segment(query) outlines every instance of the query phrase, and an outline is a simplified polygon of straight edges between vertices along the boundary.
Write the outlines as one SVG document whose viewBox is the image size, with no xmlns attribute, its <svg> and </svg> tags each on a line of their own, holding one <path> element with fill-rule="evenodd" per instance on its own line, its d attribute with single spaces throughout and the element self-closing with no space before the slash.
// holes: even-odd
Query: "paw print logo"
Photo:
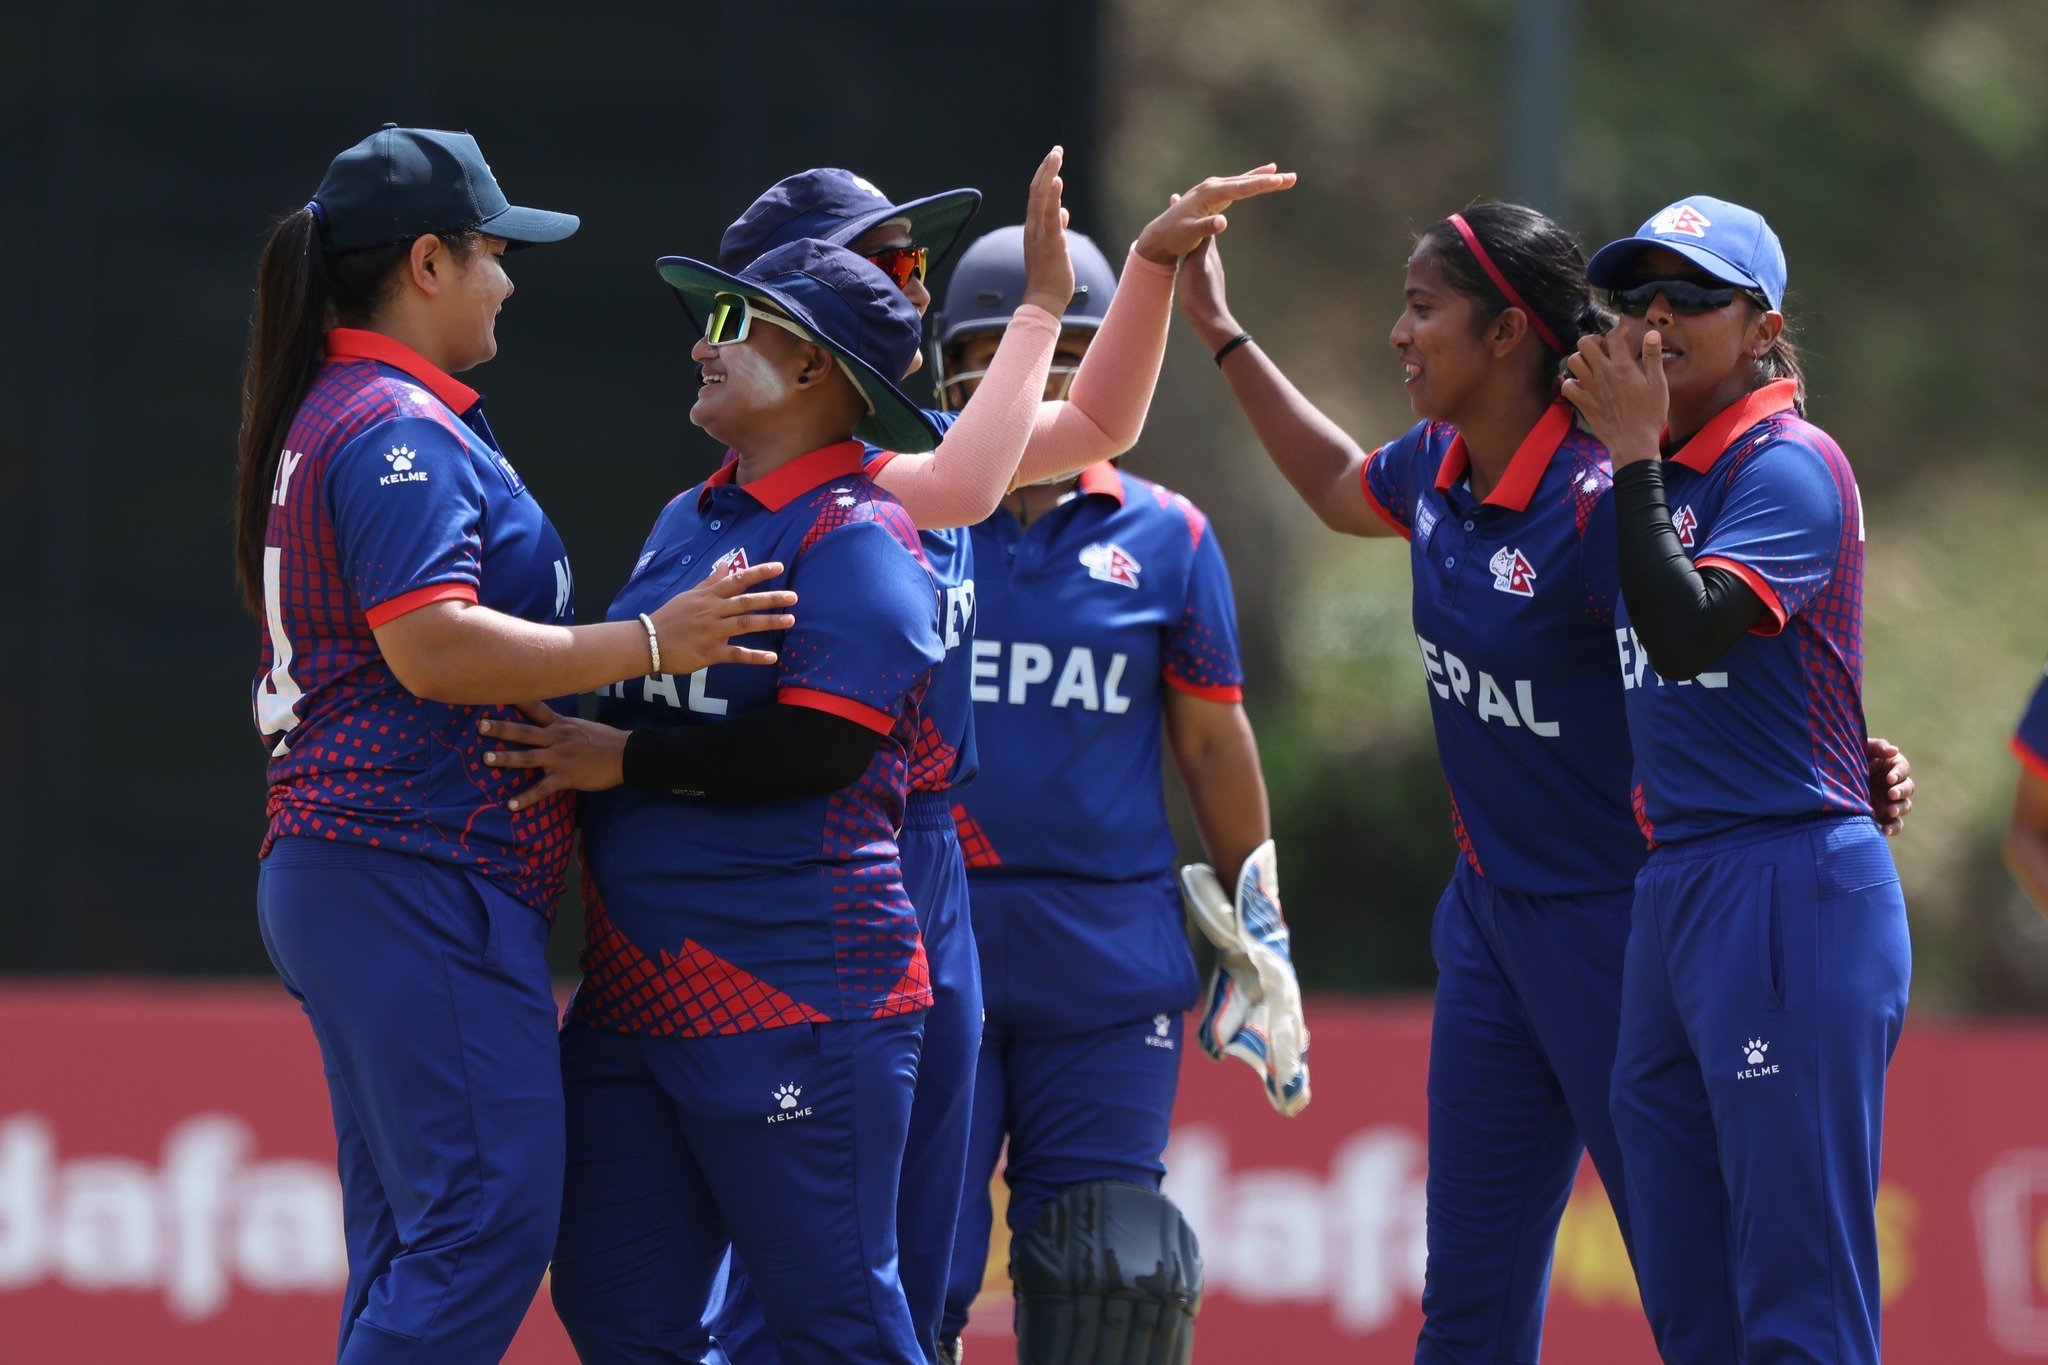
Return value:
<svg viewBox="0 0 2048 1365">
<path fill-rule="evenodd" d="M 773 1092 L 780 1108 L 784 1110 L 794 1109 L 798 1103 L 798 1098 L 801 1093 L 801 1087 L 792 1083 L 780 1086 Z"/>
<path fill-rule="evenodd" d="M 1751 1039 L 1745 1045 L 1747 1062 L 1751 1065 L 1761 1065 L 1770 1046 L 1768 1042 L 1756 1039 Z"/>
<path fill-rule="evenodd" d="M 384 456 L 394 471 L 401 472 L 409 471 L 413 465 L 417 452 L 406 446 L 395 447 Z"/>
</svg>

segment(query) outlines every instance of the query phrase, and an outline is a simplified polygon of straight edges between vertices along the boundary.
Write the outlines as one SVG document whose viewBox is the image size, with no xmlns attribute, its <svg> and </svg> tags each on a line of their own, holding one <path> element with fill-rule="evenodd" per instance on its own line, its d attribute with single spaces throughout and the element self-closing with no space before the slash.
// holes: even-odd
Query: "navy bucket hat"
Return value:
<svg viewBox="0 0 2048 1365">
<path fill-rule="evenodd" d="M 933 268 L 948 254 L 981 204 L 981 192 L 966 187 L 897 204 L 865 178 L 841 168 L 814 168 L 782 179 L 760 196 L 723 234 L 717 262 L 725 270 L 738 270 L 767 251 L 807 236 L 845 247 L 880 224 L 901 218 L 907 222 L 913 243 L 928 248 Z"/>
<path fill-rule="evenodd" d="M 520 246 L 561 241 L 581 226 L 576 215 L 512 206 L 498 185 L 474 138 L 469 133 L 402 127 L 389 123 L 334 158 L 308 206 L 316 214 L 328 249 L 343 252 L 383 245 L 430 233 L 476 230 Z"/>
<path fill-rule="evenodd" d="M 656 267 L 701 330 L 717 293 L 735 293 L 788 319 L 838 360 L 872 410 L 854 429 L 853 436 L 890 452 L 930 451 L 940 440 L 939 428 L 898 386 L 895 378 L 908 372 L 919 348 L 922 321 L 906 297 L 882 270 L 845 248 L 813 239 L 802 239 L 774 248 L 735 274 L 687 257 L 661 257 Z"/>
<path fill-rule="evenodd" d="M 1757 211 L 1712 196 L 1694 195 L 1668 205 L 1642 224 L 1634 236 L 1615 241 L 1597 251 L 1587 264 L 1587 278 L 1596 288 L 1622 288 L 1627 282 L 1630 266 L 1643 251 L 1658 246 L 1679 254 L 1715 278 L 1762 293 L 1773 311 L 1782 311 L 1787 279 L 1786 259 L 1779 238 Z"/>
</svg>

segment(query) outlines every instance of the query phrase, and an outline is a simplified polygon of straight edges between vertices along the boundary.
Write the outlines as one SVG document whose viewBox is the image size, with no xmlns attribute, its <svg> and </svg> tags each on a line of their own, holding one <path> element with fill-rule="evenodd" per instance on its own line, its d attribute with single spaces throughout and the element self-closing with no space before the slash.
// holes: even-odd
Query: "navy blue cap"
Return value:
<svg viewBox="0 0 2048 1365">
<path fill-rule="evenodd" d="M 1631 265 L 1645 249 L 1663 247 L 1688 259 L 1715 278 L 1760 292 L 1774 311 L 1782 311 L 1788 271 L 1781 242 L 1760 213 L 1746 207 L 1710 196 L 1694 195 L 1669 205 L 1645 222 L 1634 236 L 1610 243 L 1595 253 L 1586 266 L 1589 283 L 1601 288 L 1620 288 L 1627 284 Z"/>
<path fill-rule="evenodd" d="M 922 320 L 893 280 L 872 263 L 845 248 L 813 239 L 803 239 L 774 248 L 735 274 L 683 257 L 662 257 L 656 268 L 701 329 L 717 292 L 737 293 L 756 303 L 764 302 L 802 329 L 803 334 L 835 356 L 872 409 L 851 434 L 879 448 L 899 452 L 925 452 L 937 445 L 941 433 L 930 417 L 897 386 L 896 378 L 907 373 L 917 355 Z"/>
<path fill-rule="evenodd" d="M 913 243 L 928 248 L 933 267 L 945 258 L 979 207 L 982 195 L 975 189 L 958 189 L 898 204 L 863 177 L 841 168 L 815 168 L 784 178 L 765 192 L 727 229 L 720 244 L 718 264 L 726 270 L 738 270 L 767 251 L 805 237 L 846 247 L 876 226 L 898 218 L 906 220 Z"/>
<path fill-rule="evenodd" d="M 309 206 L 320 221 L 328 249 L 339 252 L 373 247 L 428 234 L 474 229 L 520 246 L 567 239 L 581 224 L 575 215 L 512 206 L 498 185 L 474 138 L 469 133 L 400 127 L 389 123 L 333 159 Z"/>
<path fill-rule="evenodd" d="M 934 321 L 934 340 L 942 350 L 967 333 L 1004 330 L 1022 300 L 1028 281 L 1021 224 L 996 229 L 969 244 L 954 269 Z M 1094 330 L 1101 326 L 1117 287 L 1117 273 L 1099 247 L 1085 235 L 1069 228 L 1065 234 L 1076 280 L 1075 292 L 1059 318 L 1063 329 Z"/>
</svg>

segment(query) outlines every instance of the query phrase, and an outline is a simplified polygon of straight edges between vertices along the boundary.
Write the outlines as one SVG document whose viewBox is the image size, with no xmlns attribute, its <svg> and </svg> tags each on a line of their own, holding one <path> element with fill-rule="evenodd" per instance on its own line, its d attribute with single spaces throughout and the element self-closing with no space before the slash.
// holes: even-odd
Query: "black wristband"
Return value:
<svg viewBox="0 0 2048 1365">
<path fill-rule="evenodd" d="M 1235 336 L 1226 342 L 1214 352 L 1213 359 L 1219 368 L 1226 357 L 1237 349 L 1253 340 L 1251 333 L 1241 331 Z"/>
</svg>

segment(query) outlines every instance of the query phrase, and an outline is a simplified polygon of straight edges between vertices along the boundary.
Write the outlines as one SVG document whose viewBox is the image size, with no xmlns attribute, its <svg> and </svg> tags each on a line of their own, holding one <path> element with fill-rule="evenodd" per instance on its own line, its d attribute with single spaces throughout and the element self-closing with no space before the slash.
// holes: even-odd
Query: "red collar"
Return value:
<svg viewBox="0 0 2048 1365">
<path fill-rule="evenodd" d="M 1502 477 L 1481 505 L 1502 506 L 1519 513 L 1525 511 L 1552 457 L 1570 431 L 1574 421 L 1573 409 L 1561 399 L 1549 408 L 1516 449 Z M 1470 456 L 1462 433 L 1457 434 L 1439 467 L 1434 487 L 1440 492 L 1448 490 L 1467 472 Z"/>
<path fill-rule="evenodd" d="M 446 373 L 410 348 L 384 334 L 363 329 L 335 328 L 326 333 L 326 352 L 332 358 L 373 360 L 397 369 L 423 384 L 454 412 L 462 414 L 481 400 L 479 393 Z"/>
<path fill-rule="evenodd" d="M 1120 507 L 1125 500 L 1124 486 L 1116 467 L 1107 460 L 1087 467 L 1080 472 L 1078 486 L 1079 491 L 1086 495 L 1101 495 L 1113 498 Z"/>
<path fill-rule="evenodd" d="M 833 480 L 861 474 L 865 463 L 865 445 L 850 439 L 811 451 L 792 460 L 763 477 L 738 486 L 770 512 L 779 512 L 799 497 Z M 712 488 L 735 483 L 740 461 L 734 456 L 706 480 L 699 501 L 701 510 Z"/>
<path fill-rule="evenodd" d="M 1729 446 L 1751 428 L 1767 418 L 1796 406 L 1798 384 L 1790 378 L 1771 382 L 1721 411 L 1667 460 L 1698 472 L 1709 470 Z"/>
</svg>

